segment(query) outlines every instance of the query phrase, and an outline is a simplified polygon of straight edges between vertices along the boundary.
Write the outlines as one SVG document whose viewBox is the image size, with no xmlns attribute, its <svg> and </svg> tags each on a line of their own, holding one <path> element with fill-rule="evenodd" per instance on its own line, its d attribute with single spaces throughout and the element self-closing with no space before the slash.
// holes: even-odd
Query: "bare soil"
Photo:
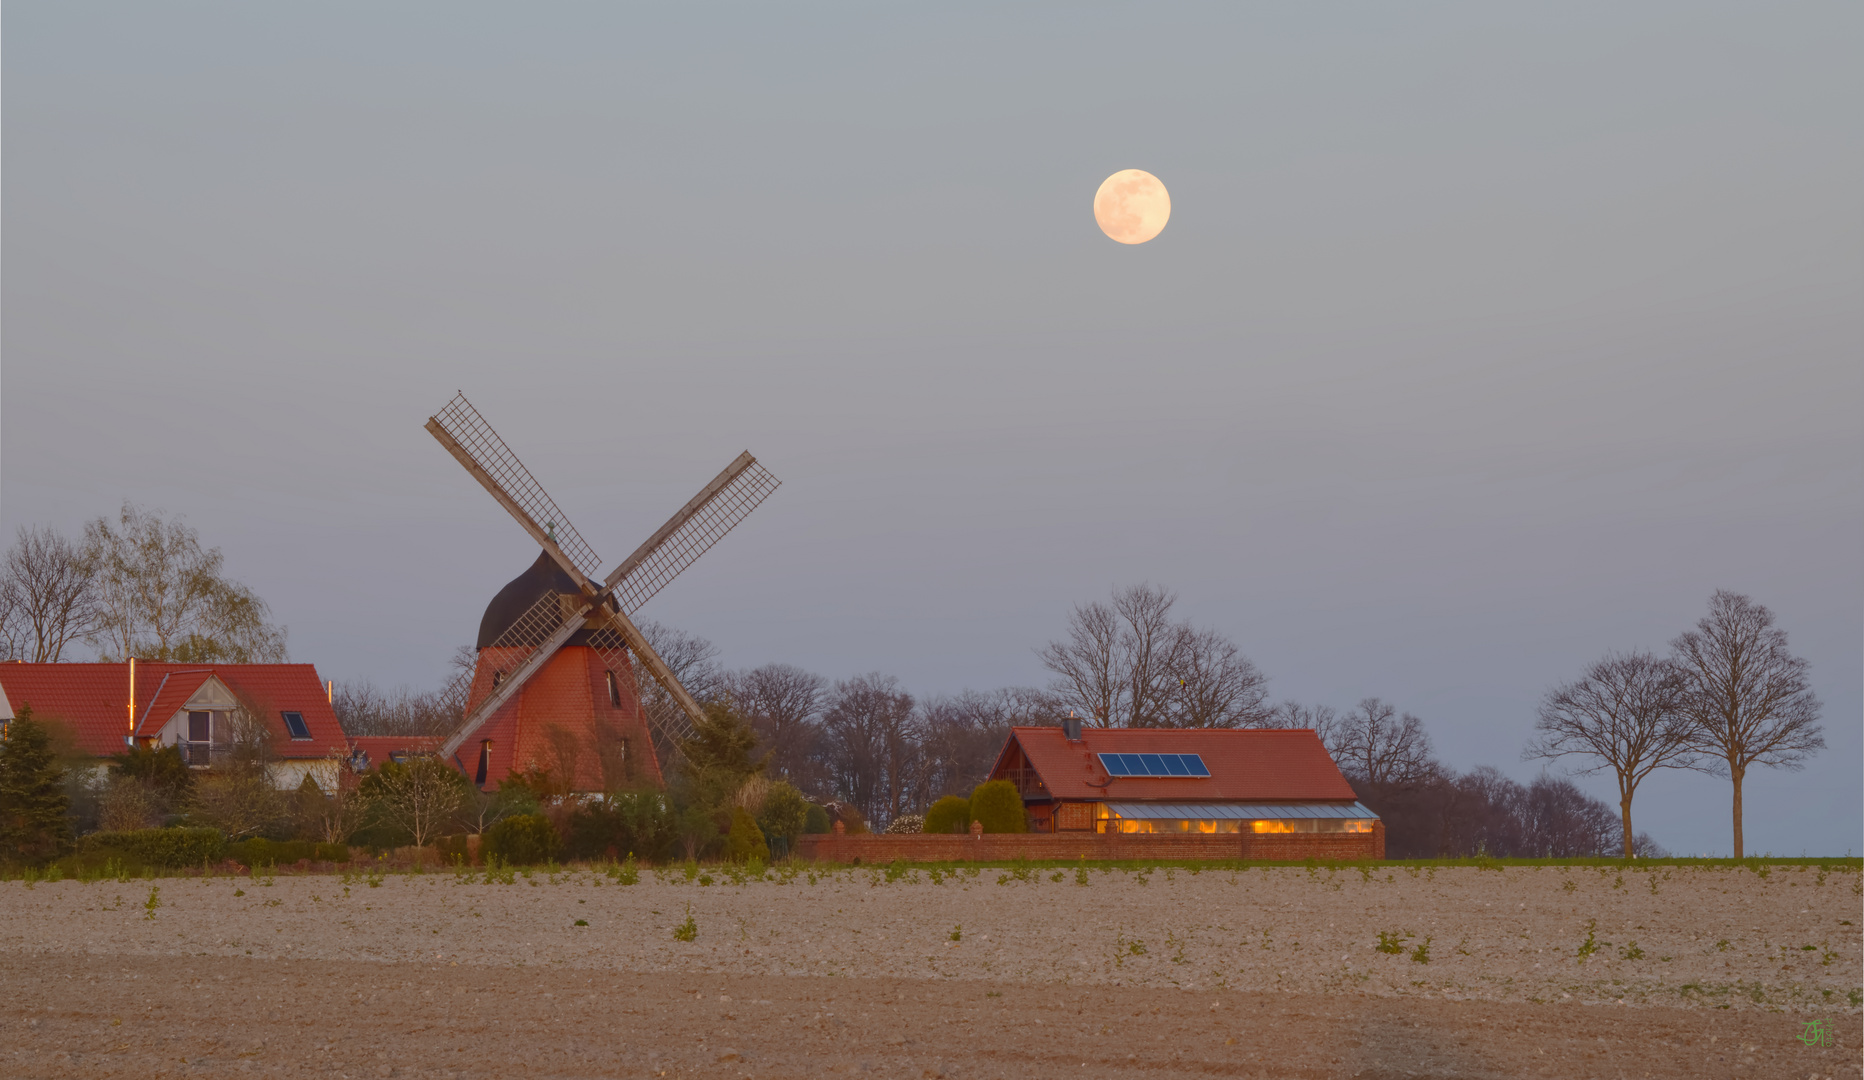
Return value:
<svg viewBox="0 0 1864 1080">
<path fill-rule="evenodd" d="M 335 1076 L 896 1076 L 1583 1077 L 1858 1077 L 1864 1032 L 1860 874 L 1782 867 L 1769 871 L 1658 867 L 1627 872 L 1577 868 L 1177 871 L 1041 871 L 889 876 L 876 869 L 737 884 L 715 871 L 693 882 L 673 872 L 625 886 L 592 871 L 516 876 L 509 885 L 445 874 L 0 883 L 0 1074 L 14 1077 L 320 1074 Z M 690 914 L 694 939 L 675 939 Z"/>
</svg>

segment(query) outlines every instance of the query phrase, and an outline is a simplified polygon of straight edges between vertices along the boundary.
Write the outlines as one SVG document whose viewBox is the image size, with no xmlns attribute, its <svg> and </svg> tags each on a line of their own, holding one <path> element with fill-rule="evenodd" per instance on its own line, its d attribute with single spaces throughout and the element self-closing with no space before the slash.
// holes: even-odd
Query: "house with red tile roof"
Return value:
<svg viewBox="0 0 1864 1080">
<path fill-rule="evenodd" d="M 1362 804 L 1317 735 L 1312 729 L 1218 729 L 1086 728 L 1073 719 L 1062 727 L 1013 727 L 988 779 L 1011 781 L 1020 791 L 1033 832 L 1124 834 L 1321 833 L 1372 835 L 1378 816 Z"/>
<path fill-rule="evenodd" d="M 331 705 L 327 687 L 310 664 L 182 664 L 132 660 L 124 663 L 0 663 L 0 724 L 9 723 L 19 710 L 29 705 L 35 718 L 64 726 L 83 750 L 103 761 L 133 746 L 175 746 L 190 765 L 202 768 L 223 759 L 231 747 L 237 724 L 250 717 L 269 731 L 276 783 L 283 788 L 295 788 L 310 774 L 327 791 L 334 789 L 338 767 L 352 752 Z"/>
</svg>

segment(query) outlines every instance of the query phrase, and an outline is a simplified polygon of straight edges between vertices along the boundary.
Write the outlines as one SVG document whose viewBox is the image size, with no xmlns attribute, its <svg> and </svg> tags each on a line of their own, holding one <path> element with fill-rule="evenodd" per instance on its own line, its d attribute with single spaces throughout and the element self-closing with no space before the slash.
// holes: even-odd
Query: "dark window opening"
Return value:
<svg viewBox="0 0 1864 1080">
<path fill-rule="evenodd" d="M 495 671 L 492 677 L 492 684 L 494 688 L 498 687 L 502 681 L 503 674 L 502 670 L 495 670 Z"/>
<path fill-rule="evenodd" d="M 475 780 L 475 785 L 482 787 L 487 781 L 489 766 L 489 760 L 492 744 L 491 740 L 482 740 L 477 766 Z"/>
<path fill-rule="evenodd" d="M 211 713 L 204 711 L 193 711 L 188 713 L 187 739 L 192 742 L 209 742 L 211 738 Z"/>
<path fill-rule="evenodd" d="M 617 673 L 611 670 L 605 672 L 608 694 L 611 704 L 616 707 L 620 707 L 622 703 Z"/>
<path fill-rule="evenodd" d="M 299 741 L 310 740 L 312 736 L 301 712 L 293 711 L 283 711 L 281 715 L 288 729 L 291 739 Z"/>
</svg>

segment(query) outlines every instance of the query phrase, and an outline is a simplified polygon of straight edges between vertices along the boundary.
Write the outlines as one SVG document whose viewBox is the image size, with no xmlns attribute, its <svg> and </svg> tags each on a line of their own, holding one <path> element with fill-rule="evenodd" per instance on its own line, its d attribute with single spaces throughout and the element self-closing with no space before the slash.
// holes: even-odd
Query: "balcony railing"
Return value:
<svg viewBox="0 0 1864 1080">
<path fill-rule="evenodd" d="M 183 759 L 189 766 L 200 767 L 207 767 L 222 761 L 230 751 L 229 744 L 216 742 L 181 740 L 176 744 Z"/>
</svg>

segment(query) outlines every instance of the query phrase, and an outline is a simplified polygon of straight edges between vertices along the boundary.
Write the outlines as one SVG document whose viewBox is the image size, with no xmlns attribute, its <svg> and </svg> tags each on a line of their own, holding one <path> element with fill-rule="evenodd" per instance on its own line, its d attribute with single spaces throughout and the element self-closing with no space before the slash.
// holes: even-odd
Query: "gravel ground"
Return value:
<svg viewBox="0 0 1864 1080">
<path fill-rule="evenodd" d="M 1390 869 L 1107 872 L 981 872 L 890 880 L 878 869 L 739 884 L 648 873 L 629 887 L 591 872 L 518 875 L 508 885 L 444 874 L 0 883 L 0 1072 L 28 1077 L 318 1071 L 333 1075 L 596 1076 L 628 1075 L 817 1076 L 840 1069 L 909 1076 L 1860 1076 L 1861 874 L 1782 866 L 1769 871 L 1665 867 L 1633 871 L 1545 868 Z M 1835 1045 L 1810 1048 L 1798 1038 L 1820 1021 Z M 690 914 L 693 940 L 674 939 Z"/>
</svg>

